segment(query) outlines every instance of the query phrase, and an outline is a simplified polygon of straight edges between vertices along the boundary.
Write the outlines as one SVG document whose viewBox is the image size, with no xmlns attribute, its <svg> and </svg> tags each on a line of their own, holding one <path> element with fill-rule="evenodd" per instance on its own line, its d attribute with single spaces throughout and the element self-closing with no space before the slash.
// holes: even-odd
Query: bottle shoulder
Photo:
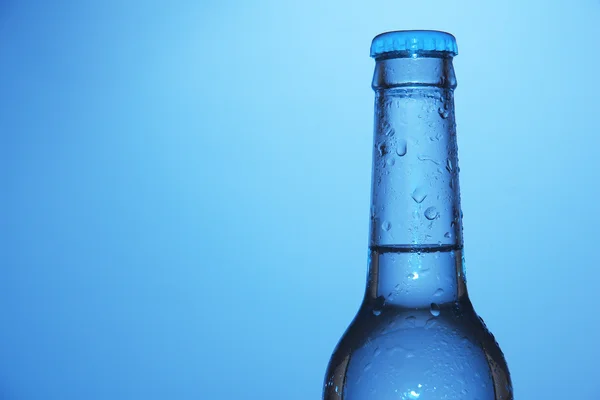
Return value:
<svg viewBox="0 0 600 400">
<path fill-rule="evenodd" d="M 428 336 L 430 331 L 432 335 L 442 335 L 451 336 L 456 339 L 477 342 L 486 342 L 494 339 L 482 319 L 478 316 L 468 300 L 460 302 L 444 304 L 432 304 L 427 308 L 407 308 L 390 305 L 381 307 L 368 305 L 368 302 L 363 303 L 340 341 L 340 345 L 344 345 L 354 349 L 367 345 L 381 337 L 387 337 L 399 340 L 413 336 Z"/>
<path fill-rule="evenodd" d="M 474 391 L 475 398 L 495 400 L 500 398 L 511 399 L 510 377 L 501 351 L 491 334 L 469 304 L 454 304 L 431 309 L 407 309 L 388 307 L 375 313 L 365 305 L 361 308 L 338 344 L 330 363 L 327 384 L 338 382 L 338 391 L 342 387 L 348 398 L 370 398 L 373 394 L 363 393 L 365 387 L 371 387 L 384 392 L 403 389 L 394 386 L 399 377 L 409 391 L 446 395 L 450 398 L 464 398 L 463 390 Z M 494 397 L 498 386 L 502 387 L 503 397 Z M 324 397 L 329 400 L 336 397 Z"/>
</svg>

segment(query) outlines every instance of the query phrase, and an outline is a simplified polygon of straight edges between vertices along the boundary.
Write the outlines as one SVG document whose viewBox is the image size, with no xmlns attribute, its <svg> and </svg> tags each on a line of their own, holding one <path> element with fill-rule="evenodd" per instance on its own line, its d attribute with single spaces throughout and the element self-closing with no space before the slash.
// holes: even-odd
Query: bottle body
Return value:
<svg viewBox="0 0 600 400">
<path fill-rule="evenodd" d="M 512 400 L 512 387 L 505 359 L 493 336 L 475 312 L 468 296 L 464 270 L 462 228 L 453 92 L 456 85 L 451 53 L 447 51 L 422 51 L 414 47 L 405 51 L 382 52 L 377 59 L 373 83 L 375 94 L 375 110 L 368 279 L 364 300 L 357 314 L 335 349 L 327 369 L 323 400 L 367 400 L 408 399 Z"/>
</svg>

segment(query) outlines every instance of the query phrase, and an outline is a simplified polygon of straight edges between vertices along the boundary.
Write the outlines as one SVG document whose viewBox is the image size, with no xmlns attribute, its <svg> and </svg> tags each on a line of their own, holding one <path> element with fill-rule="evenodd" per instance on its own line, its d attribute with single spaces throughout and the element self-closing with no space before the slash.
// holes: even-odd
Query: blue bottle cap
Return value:
<svg viewBox="0 0 600 400">
<path fill-rule="evenodd" d="M 371 57 L 378 58 L 385 54 L 399 52 L 406 52 L 417 53 L 425 51 L 431 51 L 444 52 L 451 56 L 458 55 L 456 40 L 454 36 L 445 32 L 429 30 L 406 30 L 404 31 L 393 31 L 380 34 L 375 37 L 372 42 L 370 52 Z"/>
</svg>

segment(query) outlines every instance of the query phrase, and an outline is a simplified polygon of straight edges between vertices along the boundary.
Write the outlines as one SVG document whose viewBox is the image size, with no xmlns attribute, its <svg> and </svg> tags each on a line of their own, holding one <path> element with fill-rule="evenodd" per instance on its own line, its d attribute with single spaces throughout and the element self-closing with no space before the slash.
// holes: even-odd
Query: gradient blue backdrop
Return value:
<svg viewBox="0 0 600 400">
<path fill-rule="evenodd" d="M 370 85 L 374 63 L 368 56 L 370 41 L 379 32 L 398 29 L 440 29 L 456 34 L 460 53 L 455 62 L 459 85 L 456 94 L 468 283 L 473 303 L 501 344 L 511 368 L 517 398 L 528 400 L 573 398 L 591 400 L 600 398 L 598 371 L 600 320 L 597 312 L 600 160 L 598 149 L 600 2 L 596 0 L 558 1 L 386 1 L 233 1 L 0 1 L 0 400 L 240 399 L 293 400 L 320 399 L 324 370 L 332 349 L 361 303 L 365 281 L 372 136 L 373 96 Z"/>
</svg>

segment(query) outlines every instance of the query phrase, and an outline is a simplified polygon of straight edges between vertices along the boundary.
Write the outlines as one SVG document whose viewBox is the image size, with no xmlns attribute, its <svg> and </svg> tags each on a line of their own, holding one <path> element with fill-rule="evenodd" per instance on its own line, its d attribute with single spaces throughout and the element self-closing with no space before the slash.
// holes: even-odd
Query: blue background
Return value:
<svg viewBox="0 0 600 400">
<path fill-rule="evenodd" d="M 30 1 L 3 0 L 0 5 L 0 394 L 2 400 L 237 399 L 320 399 L 324 370 L 332 349 L 361 303 L 365 282 L 372 137 L 373 95 L 370 86 L 374 63 L 368 56 L 371 38 L 382 31 L 401 29 L 437 29 L 452 32 L 458 41 L 456 102 L 468 277 L 472 301 L 498 339 L 510 365 L 517 399 L 600 399 L 598 371 L 600 320 L 597 311 L 600 159 L 597 120 L 599 104 L 598 51 L 600 4 L 599 0 L 462 2 L 340 1 Z"/>
</svg>

